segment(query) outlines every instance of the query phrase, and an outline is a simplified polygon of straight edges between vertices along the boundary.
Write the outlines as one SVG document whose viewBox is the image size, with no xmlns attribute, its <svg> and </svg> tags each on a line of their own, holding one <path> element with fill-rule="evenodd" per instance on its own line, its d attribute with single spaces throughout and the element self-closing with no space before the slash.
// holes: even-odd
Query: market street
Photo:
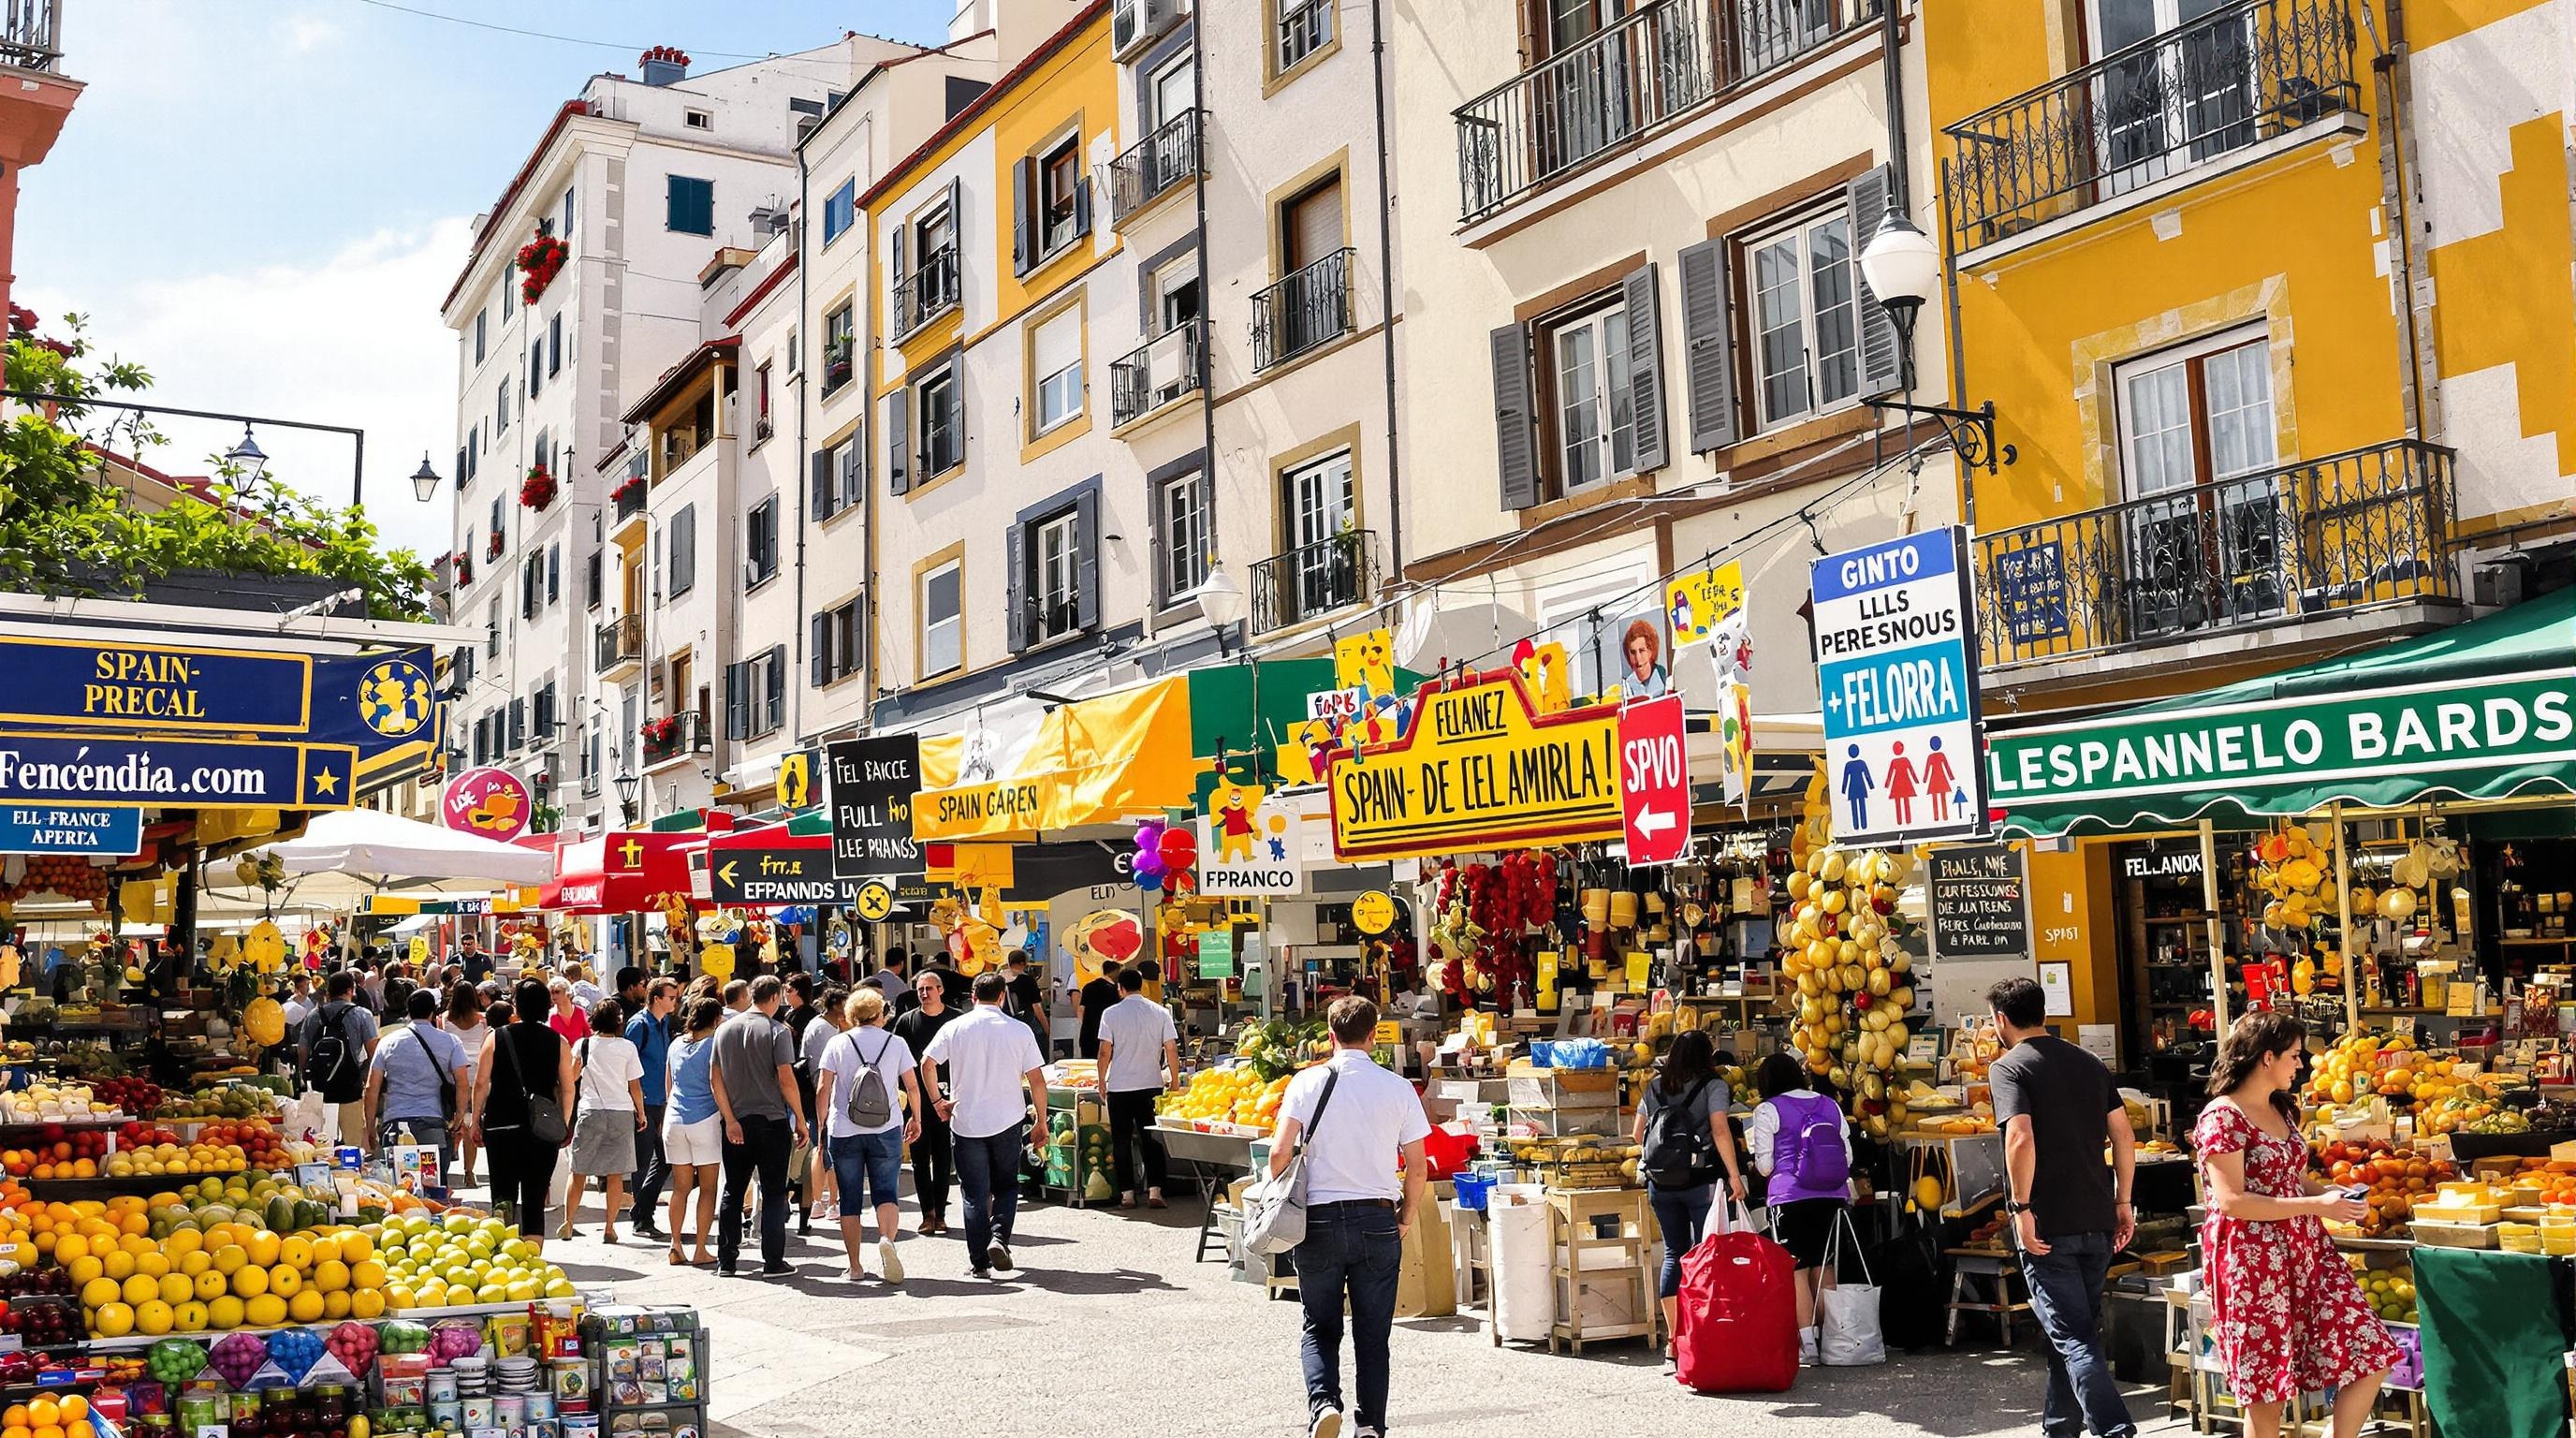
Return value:
<svg viewBox="0 0 2576 1438">
<path fill-rule="evenodd" d="M 989 1284 L 966 1278 L 961 1239 L 905 1237 L 906 1284 L 845 1284 L 837 1235 L 790 1240 L 799 1275 L 777 1283 L 666 1267 L 663 1247 L 627 1238 L 615 1249 L 598 1242 L 595 1203 L 580 1239 L 546 1248 L 580 1284 L 611 1283 L 620 1300 L 691 1304 L 709 1315 L 713 1333 L 711 1415 L 716 1431 L 765 1438 L 934 1431 L 1007 1435 L 1291 1435 L 1303 1432 L 1295 1304 L 1226 1280 L 1221 1263 L 1189 1264 L 1197 1214 L 1181 1201 L 1162 1214 L 1024 1206 L 1020 1223 L 1021 1281 Z M 2036 1433 L 2043 1372 L 2030 1338 L 2013 1356 L 1968 1339 L 1954 1352 L 1897 1357 L 1883 1369 L 1805 1369 L 1794 1392 L 1778 1396 L 1700 1397 L 1678 1388 L 1638 1343 L 1609 1343 L 1578 1357 L 1549 1355 L 1542 1344 L 1494 1348 L 1473 1316 L 1397 1323 L 1390 1430 L 1446 1438 L 1545 1433 L 1570 1438 L 1693 1430 L 1742 1435 L 1976 1435 Z M 2161 1415 L 2146 1398 L 2133 1394 L 2133 1412 Z"/>
</svg>

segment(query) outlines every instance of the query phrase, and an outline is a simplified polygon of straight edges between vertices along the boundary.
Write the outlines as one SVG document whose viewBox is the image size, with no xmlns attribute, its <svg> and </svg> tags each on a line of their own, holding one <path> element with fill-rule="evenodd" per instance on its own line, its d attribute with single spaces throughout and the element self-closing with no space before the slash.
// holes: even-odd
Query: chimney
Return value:
<svg viewBox="0 0 2576 1438">
<path fill-rule="evenodd" d="M 686 78 L 691 59 L 686 53 L 673 46 L 662 45 L 646 50 L 640 57 L 641 83 L 657 87 L 669 85 Z"/>
</svg>

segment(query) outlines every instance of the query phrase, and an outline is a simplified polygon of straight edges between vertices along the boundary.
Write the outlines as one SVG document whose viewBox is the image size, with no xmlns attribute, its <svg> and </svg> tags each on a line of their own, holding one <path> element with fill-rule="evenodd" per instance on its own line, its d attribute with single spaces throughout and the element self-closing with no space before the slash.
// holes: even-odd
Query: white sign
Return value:
<svg viewBox="0 0 2576 1438">
<path fill-rule="evenodd" d="M 1261 790 L 1247 786 L 1221 785 L 1210 798 L 1216 812 L 1200 819 L 1200 854 L 1196 871 L 1198 893 L 1211 897 L 1285 896 L 1304 892 L 1305 850 L 1296 816 Z"/>
<path fill-rule="evenodd" d="M 1368 693 L 1364 688 L 1352 687 L 1311 693 L 1307 697 L 1308 718 L 1312 720 L 1347 722 L 1357 718 L 1368 705 Z"/>
<path fill-rule="evenodd" d="M 1986 808 L 1984 767 L 1979 760 L 1976 650 L 1964 528 L 1954 526 L 1812 561 L 1811 603 L 1834 840 L 1845 845 L 1906 843 L 1984 833 Z"/>
</svg>

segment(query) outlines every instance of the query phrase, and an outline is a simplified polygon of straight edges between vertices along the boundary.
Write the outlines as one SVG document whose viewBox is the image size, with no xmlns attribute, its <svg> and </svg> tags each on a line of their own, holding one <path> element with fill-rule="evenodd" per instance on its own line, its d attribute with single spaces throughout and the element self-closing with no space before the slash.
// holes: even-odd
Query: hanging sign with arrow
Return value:
<svg viewBox="0 0 2576 1438">
<path fill-rule="evenodd" d="M 1669 865 L 1687 852 L 1691 837 L 1690 782 L 1682 695 L 1676 694 L 1630 703 L 1620 708 L 1617 727 L 1618 773 L 1627 862 L 1632 866 Z"/>
<path fill-rule="evenodd" d="M 851 904 L 858 900 L 862 886 L 859 880 L 834 878 L 831 841 L 820 836 L 803 844 L 784 843 L 710 849 L 708 864 L 710 898 L 719 905 L 773 906 L 811 904 Z"/>
</svg>

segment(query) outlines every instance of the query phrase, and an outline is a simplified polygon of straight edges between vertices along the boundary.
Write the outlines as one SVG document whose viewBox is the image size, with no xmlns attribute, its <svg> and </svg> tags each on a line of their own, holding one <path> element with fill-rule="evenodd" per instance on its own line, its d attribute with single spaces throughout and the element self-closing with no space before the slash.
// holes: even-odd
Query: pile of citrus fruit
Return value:
<svg viewBox="0 0 2576 1438">
<path fill-rule="evenodd" d="M 0 1438 L 98 1438 L 86 1398 L 76 1393 L 59 1396 L 39 1395 L 24 1403 L 10 1405 L 0 1413 Z"/>
<path fill-rule="evenodd" d="M 369 1233 L 348 1227 L 282 1235 L 243 1222 L 216 1224 L 203 1231 L 178 1229 L 157 1242 L 148 1237 L 147 1200 L 122 1197 L 97 1205 L 73 1205 L 70 1225 L 37 1232 L 35 1242 L 70 1274 L 90 1332 L 97 1337 L 145 1336 L 381 1317 L 387 1310 L 387 1272 Z"/>
<path fill-rule="evenodd" d="M 1286 1074 L 1265 1083 L 1251 1066 L 1210 1068 L 1195 1074 L 1181 1092 L 1161 1100 L 1160 1113 L 1189 1121 L 1222 1122 L 1267 1133 L 1276 1129 L 1278 1110 L 1290 1078 Z"/>
</svg>

